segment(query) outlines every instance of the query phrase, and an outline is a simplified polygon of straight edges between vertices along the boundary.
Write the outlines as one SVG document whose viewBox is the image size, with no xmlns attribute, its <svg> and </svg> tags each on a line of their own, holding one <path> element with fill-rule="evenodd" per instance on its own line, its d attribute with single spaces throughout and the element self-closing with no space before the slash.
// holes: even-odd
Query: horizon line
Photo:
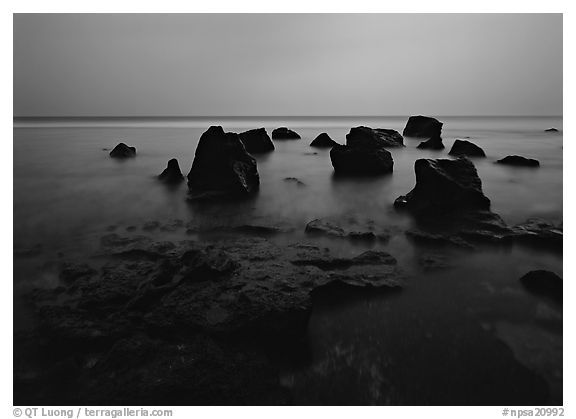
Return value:
<svg viewBox="0 0 576 419">
<path fill-rule="evenodd" d="M 240 119 L 259 118 L 263 118 L 270 119 L 275 118 L 279 119 L 286 118 L 404 118 L 421 114 L 413 114 L 411 115 L 185 115 L 150 115 L 146 116 L 142 115 L 113 115 L 65 116 L 13 116 L 13 120 L 40 119 L 203 119 L 226 118 L 231 119 L 236 118 Z M 515 117 L 552 117 L 563 118 L 563 115 L 490 115 L 478 114 L 476 115 L 435 115 L 434 117 L 444 118 L 463 117 L 461 118 L 472 117 L 506 118 Z"/>
</svg>

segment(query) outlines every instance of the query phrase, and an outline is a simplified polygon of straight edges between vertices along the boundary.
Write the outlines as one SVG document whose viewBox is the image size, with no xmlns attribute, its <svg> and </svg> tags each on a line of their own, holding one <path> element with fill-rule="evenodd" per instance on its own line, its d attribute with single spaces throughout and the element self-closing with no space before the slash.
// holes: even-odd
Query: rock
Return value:
<svg viewBox="0 0 576 419">
<path fill-rule="evenodd" d="M 540 165 L 538 160 L 526 158 L 521 156 L 514 155 L 510 155 L 505 157 L 502 159 L 496 161 L 496 163 L 501 164 L 514 166 L 525 167 L 539 167 Z"/>
<path fill-rule="evenodd" d="M 434 118 L 418 115 L 420 116 L 411 116 L 408 121 L 403 131 L 403 136 L 413 137 L 430 138 L 437 137 L 441 137 L 441 132 L 443 123 Z"/>
<path fill-rule="evenodd" d="M 281 127 L 273 130 L 272 134 L 272 138 L 275 139 L 301 139 L 300 135 L 293 131 L 285 127 Z"/>
<path fill-rule="evenodd" d="M 329 135 L 326 133 L 321 133 L 312 141 L 310 145 L 311 147 L 326 148 L 330 148 L 338 144 L 338 143 L 331 139 Z"/>
<path fill-rule="evenodd" d="M 559 132 L 559 130 L 555 128 L 548 128 L 550 129 L 546 129 L 545 132 Z"/>
<path fill-rule="evenodd" d="M 136 149 L 137 148 L 128 146 L 124 143 L 120 143 L 116 146 L 115 146 L 113 150 L 109 153 L 110 157 L 117 158 L 124 158 L 135 157 L 136 153 Z"/>
<path fill-rule="evenodd" d="M 62 281 L 67 284 L 70 284 L 79 280 L 83 280 L 92 277 L 98 272 L 90 266 L 84 263 L 78 264 L 68 262 L 64 262 L 61 267 L 59 276 Z"/>
<path fill-rule="evenodd" d="M 185 179 L 180 169 L 177 159 L 173 158 L 168 161 L 167 167 L 158 177 L 158 179 L 164 182 L 169 183 L 179 183 Z"/>
<path fill-rule="evenodd" d="M 271 151 L 275 149 L 274 145 L 267 132 L 265 128 L 260 128 L 258 129 L 253 129 L 239 134 L 241 140 L 245 147 L 247 152 L 252 153 L 265 153 Z"/>
<path fill-rule="evenodd" d="M 306 184 L 298 179 L 294 177 L 288 177 L 283 179 L 284 181 L 293 183 L 300 187 L 306 186 Z"/>
<path fill-rule="evenodd" d="M 373 225 L 363 226 L 353 222 L 344 223 L 344 228 L 341 224 L 329 219 L 316 219 L 311 221 L 306 225 L 305 230 L 306 234 L 326 235 L 334 237 L 345 238 L 352 240 L 365 241 L 374 241 L 378 239 L 384 241 L 389 240 L 390 234 L 385 231 L 374 231 Z"/>
<path fill-rule="evenodd" d="M 445 147 L 442 141 L 442 137 L 436 136 L 420 143 L 417 147 L 417 148 L 422 149 L 441 150 L 445 148 Z"/>
<path fill-rule="evenodd" d="M 549 297 L 557 302 L 562 303 L 563 295 L 563 283 L 562 278 L 552 272 L 544 270 L 538 270 L 534 271 L 531 271 L 524 275 L 520 280 L 525 287 L 531 292 Z"/>
<path fill-rule="evenodd" d="M 346 145 L 354 147 L 374 148 L 397 147 L 403 147 L 403 137 L 397 131 L 389 129 L 374 129 L 360 125 L 359 127 L 351 128 L 350 132 L 346 135 Z"/>
<path fill-rule="evenodd" d="M 459 158 L 455 160 L 441 159 L 434 160 L 430 159 L 420 159 L 415 162 L 416 186 L 407 195 L 397 198 L 394 204 L 396 208 L 403 208 L 420 213 L 441 213 L 445 211 L 469 209 L 478 210 L 487 210 L 490 206 L 490 201 L 484 194 L 482 190 L 482 184 L 475 167 L 473 163 L 466 158 Z"/>
<path fill-rule="evenodd" d="M 535 218 L 531 218 L 525 222 L 512 227 L 510 237 L 513 240 L 517 242 L 529 244 L 554 250 L 562 251 L 563 247 L 563 230 L 561 226 L 558 226 L 541 219 Z"/>
<path fill-rule="evenodd" d="M 192 194 L 204 194 L 208 197 L 224 196 L 229 197 L 244 196 L 255 193 L 259 186 L 259 177 L 256 160 L 247 152 L 238 135 L 234 133 L 226 132 L 219 126 L 212 126 L 202 134 L 197 147 L 192 167 L 188 175 L 188 186 Z"/>
<path fill-rule="evenodd" d="M 389 173 L 393 172 L 393 161 L 391 153 L 383 148 L 370 148 L 335 145 L 330 152 L 330 157 L 336 174 L 355 175 L 375 175 Z"/>
<path fill-rule="evenodd" d="M 473 143 L 469 141 L 456 139 L 448 155 L 456 156 L 479 157 L 486 157 L 486 155 L 482 148 L 479 147 Z"/>
</svg>

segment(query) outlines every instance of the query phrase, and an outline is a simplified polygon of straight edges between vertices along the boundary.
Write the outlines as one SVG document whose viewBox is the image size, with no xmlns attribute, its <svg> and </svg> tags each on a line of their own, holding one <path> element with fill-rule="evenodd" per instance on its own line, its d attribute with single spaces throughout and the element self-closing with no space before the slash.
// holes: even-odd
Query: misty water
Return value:
<svg viewBox="0 0 576 419">
<path fill-rule="evenodd" d="M 431 388 L 471 375 L 470 386 L 474 387 L 474 374 L 499 366 L 498 356 L 504 352 L 547 382 L 553 404 L 562 402 L 562 307 L 528 293 L 518 279 L 530 270 L 547 269 L 562 275 L 562 256 L 556 253 L 517 246 L 505 248 L 481 247 L 475 251 L 421 248 L 408 241 L 403 233 L 413 222 L 411 216 L 394 211 L 392 201 L 414 188 L 414 161 L 419 158 L 445 158 L 455 138 L 467 138 L 484 149 L 488 158 L 473 160 L 493 210 L 511 225 L 535 216 L 556 223 L 562 223 L 562 133 L 544 132 L 548 127 L 562 128 L 562 118 L 442 118 L 445 151 L 418 150 L 419 139 L 405 138 L 406 148 L 390 149 L 394 160 L 394 173 L 370 178 L 343 178 L 334 176 L 328 150 L 308 147 L 320 132 L 326 132 L 340 144 L 351 127 L 361 125 L 402 130 L 408 117 L 392 118 L 259 118 L 67 120 L 15 121 L 14 130 L 14 249 L 41 249 L 35 253 L 14 257 L 15 329 L 26 329 L 30 316 L 19 299 L 22 291 L 35 287 L 51 287 L 59 283 L 56 269 L 46 261 L 66 257 L 87 257 L 97 250 L 100 238 L 111 231 L 121 234 L 144 234 L 165 240 L 203 239 L 186 233 L 186 224 L 210 226 L 261 225 L 282 227 L 287 232 L 269 238 L 280 243 L 304 242 L 318 244 L 344 256 L 354 256 L 369 248 L 385 250 L 393 255 L 408 278 L 405 289 L 395 294 L 351 295 L 316 302 L 307 333 L 311 359 L 304 363 L 286 363 L 279 381 L 293 392 L 295 403 L 330 403 L 343 398 L 351 403 L 395 403 L 394 394 L 412 394 L 402 401 L 415 404 L 433 397 L 442 404 L 443 396 Z M 155 179 L 170 158 L 177 158 L 185 175 L 190 168 L 199 137 L 211 125 L 222 125 L 226 131 L 239 132 L 254 128 L 286 126 L 298 132 L 303 139 L 275 141 L 276 151 L 256 156 L 261 183 L 257 197 L 243 202 L 202 205 L 188 203 L 186 183 L 170 188 Z M 375 223 L 393 232 L 390 242 L 362 243 L 308 236 L 303 232 L 308 221 L 325 217 Z M 540 160 L 539 170 L 495 165 L 494 161 L 512 153 Z M 120 141 L 137 148 L 137 158 L 120 161 L 110 158 L 108 152 Z M 438 270 L 424 269 L 419 261 L 428 254 L 441 254 L 450 268 Z M 147 231 L 142 227 L 148 222 L 172 223 L 181 220 L 183 228 Z M 285 179 L 297 178 L 303 185 Z M 444 398 L 450 405 L 450 394 Z"/>
</svg>

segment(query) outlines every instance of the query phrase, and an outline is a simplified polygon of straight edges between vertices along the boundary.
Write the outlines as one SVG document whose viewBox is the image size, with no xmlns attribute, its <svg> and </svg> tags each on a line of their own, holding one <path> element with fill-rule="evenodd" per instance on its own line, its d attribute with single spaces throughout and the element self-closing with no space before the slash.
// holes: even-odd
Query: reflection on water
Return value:
<svg viewBox="0 0 576 419">
<path fill-rule="evenodd" d="M 393 254 L 410 279 L 406 288 L 399 294 L 317 301 L 309 329 L 312 362 L 308 367 L 286 370 L 280 380 L 293 392 L 296 402 L 336 403 L 344 392 L 349 403 L 422 403 L 455 400 L 442 392 L 449 388 L 460 388 L 459 401 L 475 401 L 474 392 L 507 391 L 505 379 L 501 384 L 469 379 L 471 375 L 503 367 L 510 377 L 534 383 L 543 376 L 554 401 L 561 404 L 562 374 L 562 309 L 524 292 L 517 279 L 531 269 L 548 269 L 562 275 L 562 256 L 522 248 L 484 249 L 474 252 L 413 247 L 401 232 L 413 222 L 408 215 L 396 213 L 391 206 L 395 198 L 409 191 L 415 183 L 413 165 L 416 158 L 445 158 L 455 138 L 468 137 L 486 151 L 487 158 L 474 160 L 493 209 L 509 223 L 521 222 L 532 216 L 562 222 L 562 133 L 544 133 L 544 128 L 563 128 L 559 118 L 443 118 L 445 151 L 416 150 L 419 140 L 406 138 L 406 148 L 392 149 L 395 173 L 373 178 L 334 177 L 328 150 L 309 148 L 309 143 L 322 131 L 342 144 L 350 127 L 358 125 L 396 129 L 401 132 L 407 118 L 249 120 L 228 118 L 220 123 L 228 131 L 237 131 L 264 126 L 270 130 L 284 124 L 302 134 L 302 141 L 275 141 L 276 151 L 256 156 L 261 180 L 260 192 L 252 200 L 223 204 L 191 204 L 186 201 L 186 185 L 168 188 L 154 179 L 175 156 L 186 175 L 200 135 L 212 121 L 194 120 L 108 121 L 65 121 L 18 125 L 14 129 L 14 233 L 16 249 L 40 245 L 44 253 L 87 254 L 93 252 L 100 236 L 111 228 L 120 233 L 133 227 L 140 233 L 144 222 L 179 220 L 196 225 L 271 225 L 283 227 L 288 232 L 271 239 L 281 242 L 307 241 L 331 248 L 336 254 L 355 255 L 369 248 L 380 248 Z M 336 217 L 373 222 L 394 232 L 388 243 L 359 243 L 304 235 L 305 223 L 320 217 Z M 53 281 L 55 276 L 41 257 L 15 261 L 15 287 Z M 498 166 L 492 162 L 511 153 L 539 159 L 542 167 L 536 170 Z M 108 150 L 121 141 L 137 148 L 137 158 L 121 161 L 108 158 Z M 187 239 L 184 229 L 173 232 L 153 232 L 169 239 Z M 431 268 L 422 262 L 431 256 L 442 263 Z M 25 318 L 16 303 L 16 323 Z M 290 177 L 299 179 L 304 185 L 284 180 Z"/>
</svg>

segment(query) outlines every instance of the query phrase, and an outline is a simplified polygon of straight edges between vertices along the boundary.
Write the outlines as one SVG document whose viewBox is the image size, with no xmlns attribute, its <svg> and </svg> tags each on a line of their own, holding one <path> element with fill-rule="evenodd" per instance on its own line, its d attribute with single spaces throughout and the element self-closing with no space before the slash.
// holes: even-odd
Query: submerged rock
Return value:
<svg viewBox="0 0 576 419">
<path fill-rule="evenodd" d="M 124 143 L 120 143 L 108 154 L 113 158 L 124 158 L 135 157 L 136 153 L 136 148 L 134 147 L 128 146 Z"/>
<path fill-rule="evenodd" d="M 561 251 L 563 247 L 563 230 L 561 226 L 553 224 L 544 220 L 536 218 L 531 218 L 525 222 L 514 226 L 510 229 L 512 230 L 511 237 L 514 241 L 546 248 L 553 250 L 557 250 Z"/>
<path fill-rule="evenodd" d="M 466 158 L 460 158 L 455 160 L 441 159 L 434 160 L 430 159 L 419 159 L 415 163 L 416 186 L 407 195 L 397 198 L 394 204 L 396 208 L 403 208 L 420 213 L 442 213 L 447 210 L 485 210 L 490 208 L 490 201 L 484 194 L 482 190 L 482 184 L 475 167 L 473 163 Z"/>
<path fill-rule="evenodd" d="M 443 123 L 434 118 L 425 116 L 418 115 L 420 116 L 411 116 L 408 121 L 403 131 L 403 136 L 427 138 L 441 137 L 441 132 Z"/>
<path fill-rule="evenodd" d="M 253 129 L 239 134 L 240 138 L 246 149 L 250 153 L 263 153 L 271 151 L 275 149 L 274 145 L 267 132 L 265 128 L 261 128 L 257 129 Z"/>
<path fill-rule="evenodd" d="M 458 156 L 477 157 L 487 157 L 483 149 L 473 143 L 469 141 L 464 140 L 456 139 L 448 155 Z"/>
<path fill-rule="evenodd" d="M 389 173 L 393 172 L 393 161 L 391 153 L 383 148 L 372 148 L 356 147 L 337 145 L 332 148 L 330 152 L 331 159 L 334 170 L 337 174 L 358 175 L 375 175 Z"/>
<path fill-rule="evenodd" d="M 441 150 L 445 148 L 445 147 L 440 136 L 435 136 L 433 137 L 420 143 L 417 147 L 417 148 L 422 149 Z"/>
<path fill-rule="evenodd" d="M 295 184 L 299 187 L 307 186 L 306 185 L 306 184 L 297 178 L 293 177 L 287 177 L 283 179 L 286 182 L 290 182 Z"/>
<path fill-rule="evenodd" d="M 527 158 L 521 156 L 515 155 L 511 155 L 505 157 L 502 159 L 496 161 L 496 163 L 506 165 L 516 166 L 523 167 L 539 167 L 540 165 L 538 160 Z"/>
<path fill-rule="evenodd" d="M 245 196 L 257 192 L 259 185 L 259 177 L 256 160 L 247 152 L 238 135 L 232 132 L 225 133 L 221 126 L 212 126 L 202 134 L 197 147 L 192 167 L 188 175 L 188 186 L 192 194 L 206 194 L 212 196 Z"/>
<path fill-rule="evenodd" d="M 556 301 L 561 303 L 563 298 L 563 283 L 562 278 L 552 272 L 544 270 L 537 270 L 535 271 L 531 271 L 524 275 L 520 280 L 525 287 L 531 292 L 541 295 L 549 297 Z"/>
<path fill-rule="evenodd" d="M 559 130 L 555 128 L 548 128 L 550 129 L 546 129 L 545 132 L 559 132 Z"/>
<path fill-rule="evenodd" d="M 404 147 L 403 138 L 397 131 L 389 129 L 374 129 L 360 125 L 359 127 L 351 128 L 350 132 L 346 135 L 346 144 L 349 146 L 353 146 L 371 148 L 400 147 Z"/>
<path fill-rule="evenodd" d="M 184 180 L 184 177 L 180 169 L 177 159 L 173 158 L 168 161 L 167 167 L 158 177 L 158 179 L 164 182 L 169 183 L 178 183 Z"/>
<path fill-rule="evenodd" d="M 275 139 L 301 139 L 300 135 L 293 131 L 285 127 L 280 127 L 275 129 L 274 129 L 272 133 L 272 138 Z"/>
<path fill-rule="evenodd" d="M 311 147 L 326 148 L 330 148 L 336 145 L 338 145 L 338 143 L 332 139 L 330 137 L 327 133 L 321 133 L 312 141 L 310 145 Z"/>
<path fill-rule="evenodd" d="M 388 231 L 376 230 L 372 224 L 373 223 L 366 223 L 363 225 L 353 221 L 344 222 L 340 222 L 330 219 L 317 219 L 310 221 L 306 226 L 304 231 L 308 234 L 325 235 L 334 237 L 345 238 L 352 240 L 365 241 L 370 241 L 379 240 L 386 241 L 390 239 L 390 234 Z"/>
</svg>

